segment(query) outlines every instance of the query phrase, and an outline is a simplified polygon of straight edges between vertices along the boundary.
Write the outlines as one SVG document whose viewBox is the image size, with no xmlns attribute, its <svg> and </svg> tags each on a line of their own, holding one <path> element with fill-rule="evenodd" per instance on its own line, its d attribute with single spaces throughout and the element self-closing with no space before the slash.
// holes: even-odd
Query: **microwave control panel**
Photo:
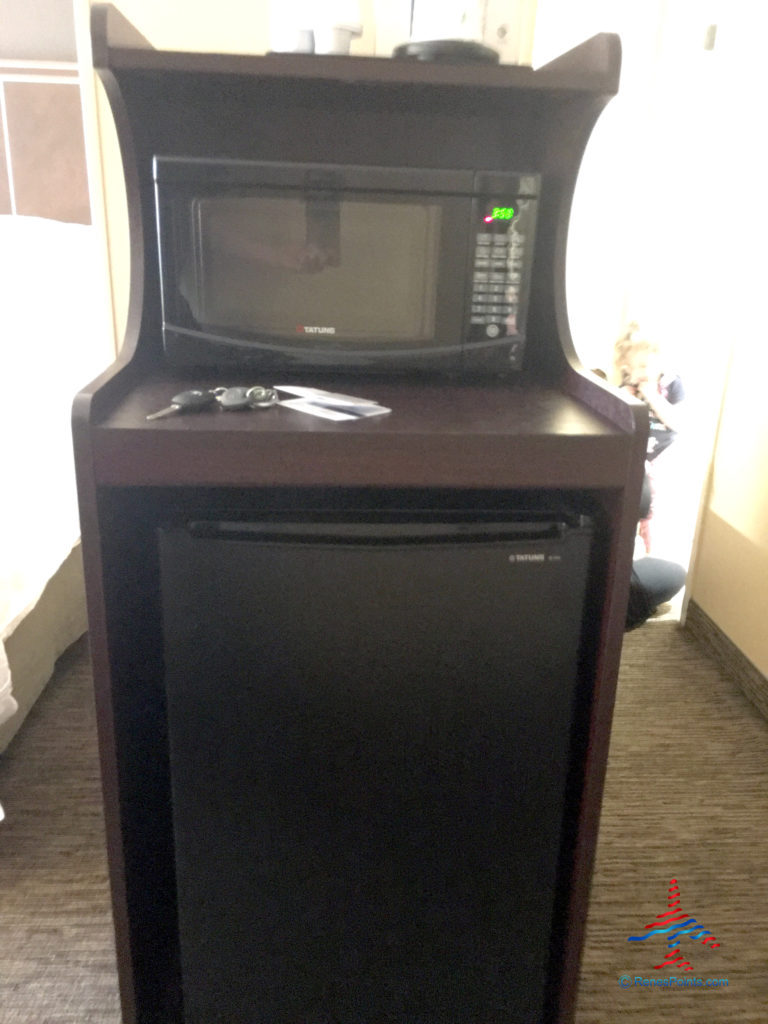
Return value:
<svg viewBox="0 0 768 1024">
<path fill-rule="evenodd" d="M 479 202 L 472 259 L 469 328 L 469 337 L 474 344 L 495 344 L 506 338 L 509 348 L 509 367 L 515 370 L 522 365 L 525 319 L 532 261 L 537 200 L 533 198 L 519 198 L 506 202 L 498 197 L 485 202 Z"/>
</svg>

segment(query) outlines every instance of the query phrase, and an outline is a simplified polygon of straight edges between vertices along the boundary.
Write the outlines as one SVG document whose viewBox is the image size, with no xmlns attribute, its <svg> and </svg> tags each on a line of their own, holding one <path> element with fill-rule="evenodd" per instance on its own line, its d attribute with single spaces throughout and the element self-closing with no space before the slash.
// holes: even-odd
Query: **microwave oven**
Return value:
<svg viewBox="0 0 768 1024">
<path fill-rule="evenodd" d="M 163 346 L 168 364 L 178 366 L 361 371 L 445 371 L 459 374 L 516 372 L 523 366 L 528 299 L 534 254 L 539 175 L 528 173 L 218 160 L 155 156 L 154 175 L 159 251 Z"/>
</svg>

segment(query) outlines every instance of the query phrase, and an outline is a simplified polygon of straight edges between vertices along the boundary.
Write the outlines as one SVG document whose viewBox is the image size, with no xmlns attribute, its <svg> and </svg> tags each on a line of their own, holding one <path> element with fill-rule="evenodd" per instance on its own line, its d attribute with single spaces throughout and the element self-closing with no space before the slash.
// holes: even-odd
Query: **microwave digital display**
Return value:
<svg viewBox="0 0 768 1024">
<path fill-rule="evenodd" d="M 155 157 L 155 169 L 164 347 L 170 365 L 319 368 L 375 371 L 442 370 L 458 372 L 518 370 L 522 365 L 527 299 L 533 257 L 538 176 L 484 172 L 216 161 Z"/>
<path fill-rule="evenodd" d="M 494 206 L 490 214 L 489 214 L 484 217 L 484 221 L 487 223 L 497 220 L 512 220 L 515 214 L 514 208 L 510 206 L 504 207 Z"/>
</svg>

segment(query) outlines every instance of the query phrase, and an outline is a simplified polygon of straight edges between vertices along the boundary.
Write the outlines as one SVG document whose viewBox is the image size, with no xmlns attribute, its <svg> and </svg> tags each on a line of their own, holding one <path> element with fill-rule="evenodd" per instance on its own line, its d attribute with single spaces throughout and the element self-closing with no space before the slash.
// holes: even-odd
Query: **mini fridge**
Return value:
<svg viewBox="0 0 768 1024">
<path fill-rule="evenodd" d="M 541 1024 L 544 1014 L 592 532 L 588 518 L 563 512 L 355 512 L 223 516 L 171 525 L 159 531 L 169 746 L 185 1024 Z"/>
</svg>

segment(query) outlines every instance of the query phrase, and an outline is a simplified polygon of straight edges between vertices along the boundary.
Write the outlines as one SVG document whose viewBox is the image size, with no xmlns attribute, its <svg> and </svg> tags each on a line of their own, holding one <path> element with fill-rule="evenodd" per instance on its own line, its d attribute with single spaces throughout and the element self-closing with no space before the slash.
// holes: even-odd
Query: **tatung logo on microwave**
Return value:
<svg viewBox="0 0 768 1024">
<path fill-rule="evenodd" d="M 297 333 L 324 334 L 328 334 L 332 335 L 336 333 L 336 328 L 327 326 L 317 326 L 297 325 Z"/>
</svg>

